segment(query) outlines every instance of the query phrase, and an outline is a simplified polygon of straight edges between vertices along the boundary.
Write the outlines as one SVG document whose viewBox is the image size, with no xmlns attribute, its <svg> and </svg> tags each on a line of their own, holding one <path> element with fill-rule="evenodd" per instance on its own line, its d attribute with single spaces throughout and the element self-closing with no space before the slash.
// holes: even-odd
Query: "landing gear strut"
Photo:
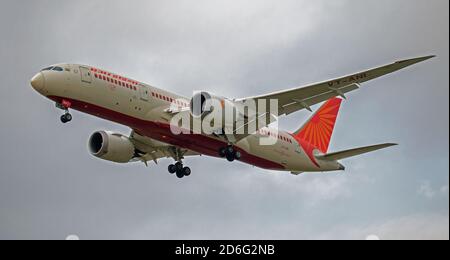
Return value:
<svg viewBox="0 0 450 260">
<path fill-rule="evenodd" d="M 69 108 L 71 107 L 71 102 L 63 99 L 61 103 L 56 103 L 56 107 L 57 107 L 65 111 L 65 114 L 60 117 L 62 123 L 67 123 L 71 121 L 72 121 L 72 116 L 69 112 Z"/>
<path fill-rule="evenodd" d="M 176 162 L 178 163 L 169 165 L 168 170 L 170 174 L 176 174 L 177 177 L 181 179 L 182 178 L 186 176 L 190 176 L 191 174 L 191 169 L 188 167 L 183 167 L 185 166 L 181 163 L 183 162 Z"/>
<path fill-rule="evenodd" d="M 237 160 L 241 159 L 241 154 L 240 152 L 235 150 L 233 146 L 230 145 L 226 147 L 220 149 L 219 152 L 220 157 L 225 158 L 230 162 L 234 162 L 232 161 Z"/>
</svg>

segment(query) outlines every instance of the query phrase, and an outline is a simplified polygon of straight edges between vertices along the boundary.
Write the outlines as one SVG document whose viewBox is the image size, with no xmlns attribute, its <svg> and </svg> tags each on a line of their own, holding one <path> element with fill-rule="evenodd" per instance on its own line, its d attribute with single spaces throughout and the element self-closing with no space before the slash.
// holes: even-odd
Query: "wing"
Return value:
<svg viewBox="0 0 450 260">
<path fill-rule="evenodd" d="M 159 159 L 166 158 L 172 158 L 177 161 L 187 156 L 197 156 L 202 155 L 190 150 L 185 149 L 165 143 L 140 135 L 134 131 L 130 134 L 130 139 L 135 146 L 138 151 L 138 156 L 134 161 L 141 161 L 145 163 L 149 161 L 153 161 L 157 164 Z"/>
<path fill-rule="evenodd" d="M 307 86 L 273 93 L 265 95 L 258 96 L 235 100 L 239 102 L 245 102 L 249 100 L 269 100 L 274 99 L 278 100 L 279 110 L 277 116 L 288 115 L 300 110 L 306 109 L 311 111 L 311 106 L 325 101 L 337 96 L 345 98 L 345 94 L 359 88 L 360 84 L 394 72 L 410 66 L 417 63 L 427 60 L 436 56 L 428 56 L 400 61 L 394 63 L 339 78 Z M 267 111 L 258 111 L 258 114 L 265 113 L 270 113 L 269 107 Z"/>
</svg>

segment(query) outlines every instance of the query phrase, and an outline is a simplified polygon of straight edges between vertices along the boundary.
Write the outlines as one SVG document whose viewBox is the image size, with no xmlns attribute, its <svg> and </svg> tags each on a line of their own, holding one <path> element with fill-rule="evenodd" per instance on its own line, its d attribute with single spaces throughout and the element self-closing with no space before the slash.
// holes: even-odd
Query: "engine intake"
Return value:
<svg viewBox="0 0 450 260">
<path fill-rule="evenodd" d="M 192 117 L 196 119 L 201 119 L 204 124 L 202 124 L 202 131 L 206 134 L 214 134 L 221 133 L 232 134 L 236 132 L 244 135 L 246 130 L 249 134 L 254 133 L 257 129 L 258 118 L 256 112 L 258 108 L 256 102 L 244 103 L 218 96 L 203 91 L 195 93 L 190 102 L 190 109 Z"/>
<path fill-rule="evenodd" d="M 190 105 L 191 114 L 195 117 L 200 117 L 210 113 L 213 109 L 213 98 L 209 93 L 205 92 L 198 92 L 193 96 L 191 100 Z"/>
<path fill-rule="evenodd" d="M 118 163 L 127 163 L 134 158 L 135 152 L 135 148 L 132 142 L 126 137 L 120 134 L 112 133 L 104 131 L 100 131 L 93 133 L 89 140 L 89 147 L 90 153 L 96 157 L 101 159 Z"/>
</svg>

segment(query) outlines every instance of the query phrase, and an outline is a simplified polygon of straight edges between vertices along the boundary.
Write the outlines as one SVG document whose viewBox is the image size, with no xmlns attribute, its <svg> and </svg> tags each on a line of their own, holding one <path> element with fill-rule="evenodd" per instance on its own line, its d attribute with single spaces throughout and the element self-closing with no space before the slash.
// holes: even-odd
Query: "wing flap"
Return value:
<svg viewBox="0 0 450 260">
<path fill-rule="evenodd" d="M 311 111 L 310 107 L 314 105 L 331 99 L 335 97 L 339 94 L 345 98 L 344 94 L 351 92 L 360 88 L 360 84 L 352 84 L 339 88 L 330 90 L 321 94 L 300 100 L 298 99 L 293 99 L 293 103 L 283 106 L 282 109 L 281 114 L 289 115 L 293 113 L 303 109 L 307 109 Z"/>
<path fill-rule="evenodd" d="M 186 149 L 185 149 L 165 143 L 161 142 L 139 134 L 134 131 L 130 134 L 130 139 L 138 150 L 142 153 L 139 158 L 135 158 L 135 161 L 142 161 L 146 162 L 149 161 L 153 161 L 157 163 L 159 159 L 166 158 L 174 158 L 179 156 L 183 157 L 190 156 L 198 156 L 202 154 Z"/>
</svg>

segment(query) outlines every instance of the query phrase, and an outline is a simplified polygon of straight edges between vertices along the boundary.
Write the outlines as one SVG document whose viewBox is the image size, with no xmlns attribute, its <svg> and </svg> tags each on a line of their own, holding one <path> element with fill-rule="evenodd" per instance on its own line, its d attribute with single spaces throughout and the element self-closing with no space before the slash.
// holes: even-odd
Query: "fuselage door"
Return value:
<svg viewBox="0 0 450 260">
<path fill-rule="evenodd" d="M 84 84 L 85 83 L 91 84 L 92 82 L 92 74 L 89 68 L 81 66 L 80 65 L 81 80 Z"/>
<path fill-rule="evenodd" d="M 139 91 L 141 100 L 148 101 L 149 99 L 149 88 L 141 84 L 137 87 L 139 87 Z"/>
</svg>

